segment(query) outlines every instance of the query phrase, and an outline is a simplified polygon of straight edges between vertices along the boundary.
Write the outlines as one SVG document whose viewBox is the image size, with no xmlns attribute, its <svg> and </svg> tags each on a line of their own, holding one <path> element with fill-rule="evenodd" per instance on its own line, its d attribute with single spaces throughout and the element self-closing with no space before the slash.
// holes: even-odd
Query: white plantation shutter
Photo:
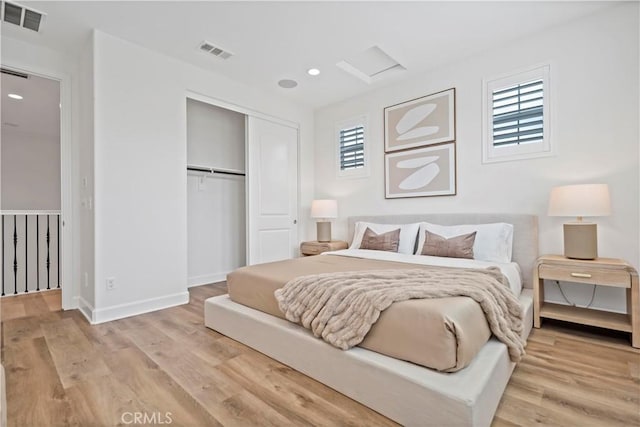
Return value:
<svg viewBox="0 0 640 427">
<path fill-rule="evenodd" d="M 544 120 L 543 107 L 544 99 L 543 80 L 537 80 L 498 90 L 493 92 L 493 143 L 494 147 L 516 144 L 539 142 L 544 138 Z"/>
<path fill-rule="evenodd" d="M 364 167 L 365 163 L 364 150 L 364 125 L 358 125 L 340 130 L 339 135 L 339 143 L 340 157 L 339 162 L 341 171 L 360 168 Z"/>
<path fill-rule="evenodd" d="M 549 81 L 550 67 L 546 65 L 541 67 L 511 75 L 484 81 L 483 102 L 483 163 L 489 163 L 498 161 L 517 160 L 553 155 L 550 136 L 549 116 L 550 106 L 550 92 Z"/>
</svg>

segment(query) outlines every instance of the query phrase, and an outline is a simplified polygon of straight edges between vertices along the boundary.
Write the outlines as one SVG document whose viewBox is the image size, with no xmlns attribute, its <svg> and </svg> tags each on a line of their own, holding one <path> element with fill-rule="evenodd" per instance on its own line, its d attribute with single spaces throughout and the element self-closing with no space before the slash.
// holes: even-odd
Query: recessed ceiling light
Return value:
<svg viewBox="0 0 640 427">
<path fill-rule="evenodd" d="M 11 93 L 7 95 L 9 96 L 8 97 L 12 98 L 13 99 L 21 100 L 24 98 L 20 95 Z"/>
<path fill-rule="evenodd" d="M 287 88 L 288 89 L 296 87 L 298 84 L 296 81 L 288 79 L 283 79 L 278 82 L 278 85 L 283 88 Z"/>
<path fill-rule="evenodd" d="M 307 70 L 307 73 L 312 76 L 318 76 L 320 74 L 320 70 L 316 68 L 311 68 Z"/>
</svg>

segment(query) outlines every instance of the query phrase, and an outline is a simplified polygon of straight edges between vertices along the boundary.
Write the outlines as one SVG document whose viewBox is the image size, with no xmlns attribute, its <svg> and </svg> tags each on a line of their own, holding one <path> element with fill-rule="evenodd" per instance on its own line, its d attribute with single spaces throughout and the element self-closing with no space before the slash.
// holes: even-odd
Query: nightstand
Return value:
<svg viewBox="0 0 640 427">
<path fill-rule="evenodd" d="M 557 255 L 544 255 L 539 258 L 534 273 L 534 327 L 540 328 L 542 317 L 632 333 L 632 347 L 640 348 L 640 297 L 637 271 L 624 260 L 609 258 L 598 258 L 594 260 L 583 260 L 571 259 Z M 627 314 L 623 314 L 550 303 L 544 301 L 544 279 L 585 284 L 625 288 L 627 300 Z"/>
<path fill-rule="evenodd" d="M 302 255 L 308 256 L 313 255 L 317 255 L 324 252 L 331 251 L 339 250 L 348 248 L 348 243 L 345 241 L 334 241 L 326 242 L 310 241 L 302 242 L 300 246 L 300 251 Z"/>
</svg>

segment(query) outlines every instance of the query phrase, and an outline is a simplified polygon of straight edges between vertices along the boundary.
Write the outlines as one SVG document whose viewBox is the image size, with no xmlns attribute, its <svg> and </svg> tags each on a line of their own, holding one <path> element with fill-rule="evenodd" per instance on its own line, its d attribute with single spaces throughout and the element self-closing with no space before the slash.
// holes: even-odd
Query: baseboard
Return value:
<svg viewBox="0 0 640 427">
<path fill-rule="evenodd" d="M 93 306 L 86 301 L 83 297 L 77 296 L 76 298 L 77 302 L 77 306 L 78 310 L 82 313 L 90 324 L 95 324 L 93 314 L 95 310 Z"/>
<path fill-rule="evenodd" d="M 224 273 L 219 273 L 204 275 L 189 277 L 187 284 L 188 287 L 198 286 L 225 281 L 226 277 L 229 272 L 222 272 Z"/>
<path fill-rule="evenodd" d="M 91 324 L 98 324 L 146 313 L 188 303 L 190 294 L 186 291 L 179 293 L 153 298 L 102 308 L 95 309 L 83 299 L 79 296 L 79 309 Z"/>
</svg>

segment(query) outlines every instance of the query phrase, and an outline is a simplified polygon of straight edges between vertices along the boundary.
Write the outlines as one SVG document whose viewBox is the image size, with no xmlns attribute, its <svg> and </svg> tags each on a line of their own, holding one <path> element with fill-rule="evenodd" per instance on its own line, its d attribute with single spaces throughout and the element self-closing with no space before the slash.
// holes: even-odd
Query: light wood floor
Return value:
<svg viewBox="0 0 640 427">
<path fill-rule="evenodd" d="M 395 425 L 388 419 L 307 377 L 249 348 L 204 327 L 203 322 L 203 302 L 207 297 L 227 292 L 223 284 L 192 287 L 190 304 L 91 327 L 78 311 L 48 311 L 47 294 L 40 294 L 42 299 L 29 295 L 39 308 L 26 304 L 19 310 L 17 300 L 2 299 L 4 345 L 1 352 L 7 375 L 8 426 L 101 426 L 124 425 L 138 413 L 146 413 L 147 421 L 168 423 L 167 412 L 175 426 L 298 425 L 338 426 L 349 425 Z M 526 355 L 513 374 L 494 420 L 494 426 L 640 426 L 640 353 L 629 346 L 624 338 L 613 338 L 546 324 L 530 336 Z"/>
<path fill-rule="evenodd" d="M 36 292 L 14 296 L 7 296 L 2 298 L 2 302 L 0 309 L 1 321 L 5 321 L 24 317 L 35 316 L 61 310 L 61 291 L 60 289 L 46 291 Z"/>
</svg>

